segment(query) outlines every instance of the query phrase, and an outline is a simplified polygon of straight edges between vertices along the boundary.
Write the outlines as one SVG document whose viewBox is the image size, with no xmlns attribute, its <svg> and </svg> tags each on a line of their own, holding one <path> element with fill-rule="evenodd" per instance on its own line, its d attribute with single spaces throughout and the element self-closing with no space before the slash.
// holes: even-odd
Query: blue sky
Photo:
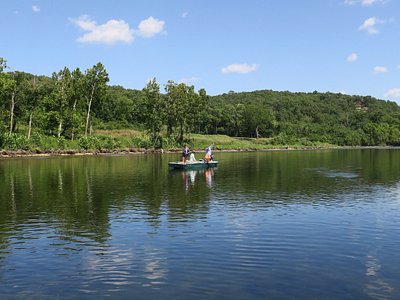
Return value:
<svg viewBox="0 0 400 300">
<path fill-rule="evenodd" d="M 48 76 L 66 66 L 71 69 L 80 68 L 84 70 L 99 62 L 104 64 L 109 74 L 111 84 L 127 88 L 142 89 L 150 78 L 155 77 L 162 86 L 169 80 L 195 86 L 196 90 L 204 87 L 210 96 L 233 91 L 238 92 L 266 89 L 296 92 L 340 92 L 352 95 L 367 95 L 400 102 L 400 1 L 396 0 L 181 0 L 150 0 L 142 1 L 120 0 L 70 0 L 66 1 L 42 0 L 1 0 L 0 37 L 0 57 L 4 57 L 12 69 Z"/>
</svg>

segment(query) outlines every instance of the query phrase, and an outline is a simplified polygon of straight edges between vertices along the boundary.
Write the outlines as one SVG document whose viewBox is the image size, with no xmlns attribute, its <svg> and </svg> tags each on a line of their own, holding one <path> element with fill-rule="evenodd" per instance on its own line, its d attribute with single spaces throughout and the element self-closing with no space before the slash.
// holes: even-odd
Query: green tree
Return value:
<svg viewBox="0 0 400 300">
<path fill-rule="evenodd" d="M 6 61 L 4 58 L 0 57 L 0 135 L 5 129 L 5 127 L 4 120 L 6 116 L 6 107 L 5 103 L 6 103 L 5 99 L 8 93 L 9 80 L 8 75 L 3 71 L 6 69 L 7 65 L 6 66 Z"/>
<path fill-rule="evenodd" d="M 247 104 L 244 108 L 243 117 L 243 122 L 244 130 L 249 136 L 253 137 L 258 138 L 262 136 L 267 137 L 272 135 L 274 128 L 275 120 L 272 111 L 268 108 L 262 105 L 251 104 Z"/>
<path fill-rule="evenodd" d="M 83 120 L 81 112 L 83 112 L 84 104 L 83 106 L 84 98 L 83 99 L 84 91 L 84 76 L 78 67 L 71 73 L 71 79 L 70 88 L 71 88 L 68 99 L 68 111 L 67 115 L 66 122 L 67 133 L 71 140 L 74 140 L 77 133 L 82 120 Z"/>
<path fill-rule="evenodd" d="M 174 127 L 176 126 L 178 117 L 179 104 L 179 100 L 175 95 L 176 84 L 172 81 L 168 81 L 165 87 L 166 94 L 165 101 L 165 111 L 166 109 L 165 121 L 167 129 L 167 136 L 170 137 L 173 133 Z"/>
<path fill-rule="evenodd" d="M 188 131 L 189 127 L 193 126 L 198 120 L 200 115 L 199 112 L 202 105 L 198 105 L 200 97 L 194 90 L 193 86 L 190 87 L 183 83 L 178 84 L 171 81 L 169 81 L 166 86 L 167 97 L 166 104 L 167 120 L 166 118 L 167 130 L 167 135 L 171 134 L 174 126 L 177 126 L 177 142 L 182 143 L 185 135 Z M 206 99 L 205 94 L 202 99 Z"/>
<path fill-rule="evenodd" d="M 97 100 L 100 101 L 103 96 L 105 95 L 107 87 L 107 83 L 109 80 L 108 74 L 105 69 L 103 65 L 99 62 L 90 69 L 86 70 L 84 78 L 84 91 L 86 100 L 87 108 L 85 128 L 85 136 L 91 133 L 91 129 L 89 133 L 89 127 L 91 124 L 91 113 L 93 102 Z"/>
<path fill-rule="evenodd" d="M 57 73 L 53 73 L 53 79 L 55 83 L 55 98 L 54 96 L 55 104 L 54 102 L 55 115 L 58 121 L 58 125 L 57 136 L 60 137 L 63 131 L 63 125 L 66 118 L 66 113 L 68 106 L 68 99 L 70 98 L 71 86 L 71 72 L 67 67 L 63 67 L 65 68 Z"/>
<path fill-rule="evenodd" d="M 151 79 L 143 90 L 143 113 L 145 117 L 145 125 L 150 135 L 150 140 L 152 144 L 154 149 L 162 146 L 161 130 L 162 128 L 164 116 L 164 104 L 161 97 L 160 92 L 160 87 L 155 78 Z"/>
<path fill-rule="evenodd" d="M 197 94 L 198 95 L 193 95 L 191 107 L 191 116 L 189 116 L 191 119 L 191 125 L 190 130 L 193 132 L 201 133 L 203 128 L 205 127 L 205 123 L 207 120 L 207 115 L 209 111 L 209 97 L 205 89 L 200 89 Z"/>
<path fill-rule="evenodd" d="M 32 81 L 32 88 L 31 92 L 29 96 L 29 101 L 27 101 L 26 105 L 28 113 L 29 113 L 28 130 L 27 138 L 30 139 L 32 131 L 33 113 L 37 105 L 38 101 L 38 90 L 36 77 L 35 75 Z"/>
<path fill-rule="evenodd" d="M 9 132 L 10 134 L 14 131 L 15 127 L 15 113 L 16 107 L 18 104 L 18 99 L 17 95 L 18 89 L 18 83 L 16 78 L 16 74 L 14 71 L 13 73 L 9 74 L 11 73 L 6 74 L 6 79 L 4 82 L 4 91 L 5 97 L 9 99 Z"/>
</svg>

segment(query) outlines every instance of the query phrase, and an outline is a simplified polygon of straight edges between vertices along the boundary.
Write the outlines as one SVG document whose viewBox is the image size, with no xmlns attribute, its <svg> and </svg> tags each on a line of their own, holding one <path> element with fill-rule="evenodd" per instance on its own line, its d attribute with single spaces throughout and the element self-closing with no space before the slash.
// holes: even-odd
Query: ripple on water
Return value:
<svg viewBox="0 0 400 300">
<path fill-rule="evenodd" d="M 86 210 L 89 200 L 85 198 L 78 210 L 69 211 L 70 203 L 63 203 L 61 208 L 50 208 L 42 215 L 28 212 L 5 219 L 2 228 L 4 239 L 0 245 L 0 291 L 3 298 L 31 298 L 50 299 L 60 295 L 72 298 L 82 298 L 203 299 L 397 299 L 399 295 L 399 205 L 399 183 L 390 185 L 382 179 L 375 182 L 358 169 L 347 171 L 347 167 L 311 169 L 308 173 L 295 170 L 302 160 L 289 163 L 291 168 L 279 167 L 266 174 L 261 168 L 256 178 L 251 171 L 241 178 L 239 171 L 233 165 L 229 185 L 225 183 L 224 168 L 217 174 L 212 186 L 207 186 L 202 176 L 191 179 L 188 191 L 182 188 L 181 176 L 162 178 L 166 181 L 159 186 L 156 168 L 147 176 L 145 171 L 134 178 L 142 183 L 136 186 L 131 177 L 111 193 L 102 188 L 102 179 L 97 177 L 89 180 L 102 191 L 90 201 L 91 208 Z M 130 176 L 117 176 L 118 182 L 109 174 L 106 180 L 116 184 Z M 309 176 L 306 186 L 297 174 Z"/>
</svg>

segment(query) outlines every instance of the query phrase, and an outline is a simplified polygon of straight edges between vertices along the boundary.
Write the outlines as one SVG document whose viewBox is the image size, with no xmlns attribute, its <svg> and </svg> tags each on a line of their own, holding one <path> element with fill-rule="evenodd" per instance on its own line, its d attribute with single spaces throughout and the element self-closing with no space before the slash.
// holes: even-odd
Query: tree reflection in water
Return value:
<svg viewBox="0 0 400 300">
<path fill-rule="evenodd" d="M 81 291 L 89 298 L 128 296 L 147 299 L 178 298 L 181 294 L 194 299 L 203 299 L 213 295 L 228 298 L 252 299 L 258 291 L 261 299 L 276 298 L 294 298 L 302 292 L 305 298 L 377 298 L 398 298 L 398 211 L 400 172 L 400 151 L 374 149 L 345 151 L 298 151 L 221 154 L 220 168 L 183 171 L 168 171 L 168 163 L 172 155 L 112 156 L 0 160 L 0 293 L 5 299 L 18 295 L 27 298 L 55 298 L 62 293 L 68 298 L 78 298 Z M 314 293 L 316 284 L 323 288 Z M 79 292 L 70 288 L 80 286 Z"/>
</svg>

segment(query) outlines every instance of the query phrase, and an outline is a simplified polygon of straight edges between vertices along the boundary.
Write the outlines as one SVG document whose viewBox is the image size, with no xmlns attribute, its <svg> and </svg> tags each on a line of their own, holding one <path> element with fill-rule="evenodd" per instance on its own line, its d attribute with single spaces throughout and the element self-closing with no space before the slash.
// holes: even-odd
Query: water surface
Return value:
<svg viewBox="0 0 400 300">
<path fill-rule="evenodd" d="M 400 299 L 400 151 L 396 149 L 366 149 L 356 150 L 295 151 L 215 154 L 220 163 L 218 168 L 185 172 L 168 170 L 168 161 L 177 160 L 177 155 L 152 155 L 0 159 L 0 299 L 96 299 L 101 298 L 136 299 Z"/>
</svg>

